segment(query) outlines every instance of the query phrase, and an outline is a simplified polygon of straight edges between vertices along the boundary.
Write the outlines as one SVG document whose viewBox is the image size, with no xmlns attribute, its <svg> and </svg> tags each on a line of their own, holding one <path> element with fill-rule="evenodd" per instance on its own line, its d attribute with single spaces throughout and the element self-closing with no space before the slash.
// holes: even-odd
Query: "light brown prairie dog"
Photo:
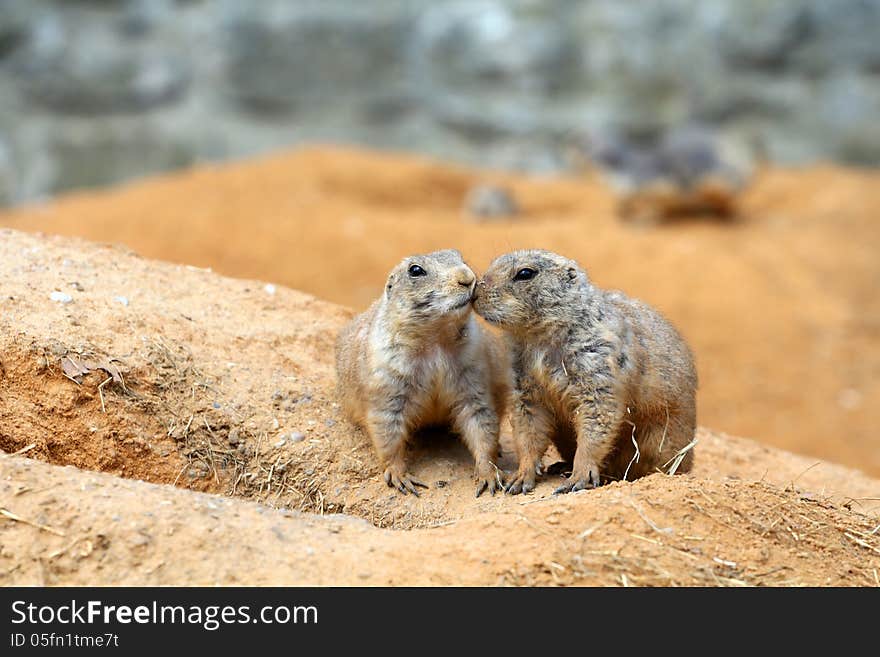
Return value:
<svg viewBox="0 0 880 657">
<path fill-rule="evenodd" d="M 476 276 L 454 249 L 407 257 L 390 272 L 383 295 L 366 311 L 355 318 L 339 333 L 336 352 L 337 392 L 344 411 L 353 422 L 364 427 L 369 434 L 389 486 L 418 495 L 417 486 L 428 487 L 407 471 L 406 446 L 413 432 L 424 426 L 447 425 L 459 434 L 476 461 L 477 495 L 488 489 L 493 493 L 502 487 L 497 467 L 499 426 L 509 388 L 507 366 L 495 337 L 478 323 L 472 312 L 471 302 Z"/>
<path fill-rule="evenodd" d="M 601 480 L 633 479 L 659 470 L 685 472 L 691 468 L 696 417 L 697 376 L 691 351 L 674 327 L 652 307 L 619 293 L 596 288 L 576 262 L 550 251 L 528 250 L 501 255 L 490 266 L 477 285 L 474 306 L 477 313 L 506 332 L 510 348 L 514 381 L 512 420 L 520 470 L 506 486 L 512 494 L 533 490 L 546 448 L 553 442 L 564 459 L 572 464 L 572 475 L 556 492 L 570 492 L 599 485 Z"/>
</svg>

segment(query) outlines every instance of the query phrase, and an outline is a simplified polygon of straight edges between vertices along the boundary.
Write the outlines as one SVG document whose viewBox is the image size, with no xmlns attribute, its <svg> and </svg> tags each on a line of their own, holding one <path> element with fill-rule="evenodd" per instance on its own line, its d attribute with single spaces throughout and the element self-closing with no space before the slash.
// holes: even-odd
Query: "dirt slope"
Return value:
<svg viewBox="0 0 880 657">
<path fill-rule="evenodd" d="M 140 183 L 108 193 L 73 196 L 47 206 L 25 209 L 0 217 L 0 224 L 125 244 L 146 256 L 213 268 L 225 274 L 273 281 L 355 308 L 363 308 L 378 292 L 388 269 L 406 253 L 456 245 L 477 269 L 499 253 L 516 247 L 537 246 L 559 250 L 579 259 L 602 285 L 619 288 L 654 303 L 679 325 L 696 350 L 701 379 L 700 419 L 703 424 L 851 466 L 880 476 L 880 313 L 880 260 L 875 256 L 880 248 L 880 174 L 826 167 L 765 171 L 743 200 L 743 218 L 730 225 L 697 219 L 649 231 L 623 226 L 613 217 L 613 202 L 607 190 L 594 179 L 533 179 L 455 168 L 415 158 L 353 151 L 312 149 L 241 164 L 203 169 Z M 524 210 L 520 219 L 486 224 L 463 221 L 461 203 L 472 184 L 488 181 L 509 184 Z"/>
<path fill-rule="evenodd" d="M 347 515 L 319 516 L 279 511 L 251 503 L 47 465 L 15 457 L 0 457 L 0 498 L 18 520 L 1 520 L 0 584 L 253 585 L 451 585 L 558 584 L 613 585 L 830 585 L 879 586 L 880 540 L 870 532 L 877 522 L 807 494 L 785 491 L 764 483 L 726 482 L 656 475 L 632 484 L 619 484 L 554 500 L 509 499 L 502 508 L 438 527 L 399 532 L 378 529 Z"/>
<path fill-rule="evenodd" d="M 332 395 L 332 340 L 350 311 L 285 288 L 226 278 L 192 268 L 146 260 L 122 249 L 2 229 L 0 239 L 0 449 L 23 454 L 0 459 L 0 583 L 123 583 L 134 584 L 239 583 L 404 584 L 446 583 L 727 584 L 873 584 L 880 564 L 880 482 L 850 469 L 793 455 L 746 440 L 700 430 L 695 473 L 684 478 L 659 476 L 556 499 L 549 495 L 556 482 L 546 480 L 530 498 L 472 497 L 471 465 L 464 449 L 448 436 L 433 436 L 417 449 L 414 470 L 433 486 L 420 499 L 400 497 L 384 486 L 363 436 L 340 417 Z M 105 476 L 39 462 L 106 471 Z M 112 475 L 176 485 L 158 487 Z M 323 514 L 345 512 L 331 517 L 291 513 L 298 509 Z M 191 488 L 253 501 L 184 491 Z M 512 465 L 505 435 L 505 467 Z"/>
</svg>

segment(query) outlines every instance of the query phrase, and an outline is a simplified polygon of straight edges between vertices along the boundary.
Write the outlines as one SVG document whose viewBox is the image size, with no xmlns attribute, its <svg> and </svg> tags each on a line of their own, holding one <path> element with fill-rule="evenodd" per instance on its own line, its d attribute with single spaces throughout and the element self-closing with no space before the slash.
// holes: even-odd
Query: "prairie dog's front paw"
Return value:
<svg viewBox="0 0 880 657">
<path fill-rule="evenodd" d="M 406 471 L 405 466 L 393 465 L 386 468 L 383 476 L 386 483 L 389 487 L 396 488 L 405 495 L 411 493 L 419 498 L 419 493 L 416 487 L 429 488 L 427 484 L 425 484 L 414 477 Z"/>
<path fill-rule="evenodd" d="M 477 481 L 476 497 L 478 497 L 487 490 L 494 496 L 496 492 L 503 489 L 503 485 L 500 472 L 496 466 L 490 462 L 485 462 L 484 464 L 478 465 L 475 473 Z"/>
<path fill-rule="evenodd" d="M 575 465 L 569 478 L 560 486 L 554 492 L 554 494 L 561 494 L 599 487 L 600 483 L 600 470 L 598 465 L 592 462 L 582 465 Z"/>
<path fill-rule="evenodd" d="M 520 494 L 521 493 L 526 494 L 534 490 L 536 482 L 536 466 L 531 465 L 521 465 L 516 473 L 505 487 L 505 492 L 512 495 Z"/>
</svg>

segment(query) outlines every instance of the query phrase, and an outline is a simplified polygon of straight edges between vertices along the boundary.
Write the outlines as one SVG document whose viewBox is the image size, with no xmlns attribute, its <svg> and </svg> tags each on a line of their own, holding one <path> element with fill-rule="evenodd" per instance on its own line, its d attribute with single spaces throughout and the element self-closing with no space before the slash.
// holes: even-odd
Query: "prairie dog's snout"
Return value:
<svg viewBox="0 0 880 657">
<path fill-rule="evenodd" d="M 476 277 L 473 271 L 465 265 L 455 270 L 453 276 L 459 286 L 470 288 L 476 283 Z"/>
<path fill-rule="evenodd" d="M 459 310 L 470 305 L 473 299 L 476 282 L 476 275 L 466 264 L 462 264 L 451 271 L 445 287 L 447 291 L 446 294 L 458 300 L 454 302 L 453 310 Z"/>
</svg>

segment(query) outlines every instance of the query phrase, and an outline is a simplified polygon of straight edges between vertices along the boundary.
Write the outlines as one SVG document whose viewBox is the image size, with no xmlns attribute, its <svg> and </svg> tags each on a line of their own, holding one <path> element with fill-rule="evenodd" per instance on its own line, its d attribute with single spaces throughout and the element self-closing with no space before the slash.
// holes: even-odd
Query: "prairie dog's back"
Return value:
<svg viewBox="0 0 880 657">
<path fill-rule="evenodd" d="M 628 297 L 621 292 L 613 291 L 604 293 L 604 301 L 619 311 L 632 331 L 627 349 L 640 367 L 642 373 L 638 380 L 641 388 L 641 397 L 648 401 L 655 397 L 660 390 L 665 390 L 664 399 L 689 400 L 693 398 L 692 391 L 697 388 L 697 374 L 691 350 L 675 327 L 657 310 L 641 300 Z"/>
<path fill-rule="evenodd" d="M 368 360 L 368 346 L 370 329 L 378 311 L 378 302 L 374 302 L 367 310 L 357 316 L 342 329 L 337 337 L 335 355 L 337 375 L 336 389 L 338 398 L 344 412 L 357 424 L 363 424 L 365 412 L 364 401 L 366 393 L 364 387 L 365 377 L 363 372 Z"/>
</svg>

